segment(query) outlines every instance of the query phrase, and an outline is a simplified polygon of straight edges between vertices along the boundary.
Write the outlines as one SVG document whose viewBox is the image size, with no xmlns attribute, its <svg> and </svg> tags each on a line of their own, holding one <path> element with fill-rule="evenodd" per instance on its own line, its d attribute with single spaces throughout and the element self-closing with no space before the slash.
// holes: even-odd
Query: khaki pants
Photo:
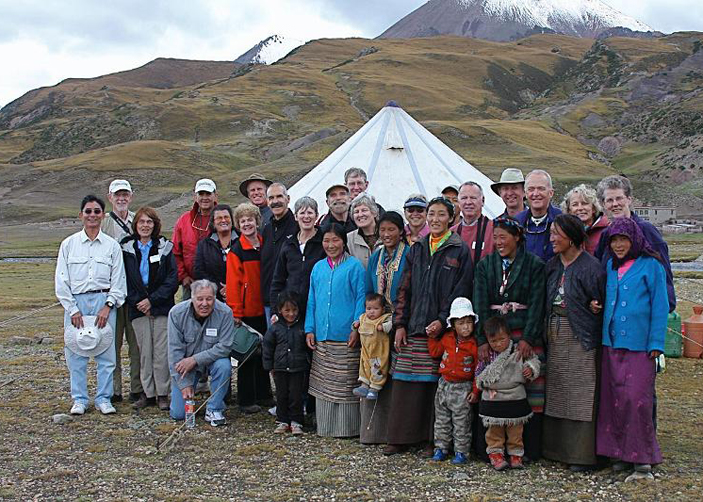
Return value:
<svg viewBox="0 0 703 502">
<path fill-rule="evenodd" d="M 170 376 L 168 358 L 167 316 L 152 317 L 144 316 L 131 321 L 139 348 L 140 358 L 140 376 L 144 392 L 148 398 L 159 396 L 169 396 Z"/>
<path fill-rule="evenodd" d="M 385 332 L 382 332 L 371 335 L 360 334 L 361 351 L 359 377 L 359 381 L 369 386 L 371 389 L 378 390 L 382 389 L 387 379 L 389 367 L 390 338 Z"/>
<path fill-rule="evenodd" d="M 487 453 L 503 453 L 506 448 L 508 455 L 524 456 L 523 436 L 523 423 L 517 425 L 501 426 L 493 425 L 489 426 L 486 433 Z"/>
<path fill-rule="evenodd" d="M 116 310 L 117 318 L 115 336 L 116 364 L 113 376 L 113 383 L 114 395 L 122 396 L 122 378 L 121 351 L 123 344 L 123 336 L 127 339 L 130 364 L 130 393 L 137 394 L 144 392 L 142 386 L 140 379 L 140 361 L 139 350 L 134 331 L 128 317 L 128 307 L 124 305 Z"/>
</svg>

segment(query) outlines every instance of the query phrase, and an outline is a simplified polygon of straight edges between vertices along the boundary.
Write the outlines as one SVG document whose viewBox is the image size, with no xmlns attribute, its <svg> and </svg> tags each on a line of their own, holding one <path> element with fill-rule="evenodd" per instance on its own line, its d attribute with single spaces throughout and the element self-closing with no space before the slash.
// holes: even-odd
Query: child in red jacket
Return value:
<svg viewBox="0 0 703 502">
<path fill-rule="evenodd" d="M 472 437 L 472 410 L 470 404 L 478 401 L 478 395 L 474 391 L 473 381 L 478 358 L 477 342 L 473 334 L 474 328 L 478 320 L 471 303 L 467 298 L 459 297 L 453 301 L 447 323 L 451 329 L 446 331 L 441 338 L 428 338 L 429 352 L 433 358 L 442 358 L 439 371 L 441 375 L 435 397 L 435 419 L 434 430 L 435 452 L 432 460 L 441 461 L 446 459 L 453 439 L 455 456 L 452 460 L 452 465 L 466 464 Z"/>
</svg>

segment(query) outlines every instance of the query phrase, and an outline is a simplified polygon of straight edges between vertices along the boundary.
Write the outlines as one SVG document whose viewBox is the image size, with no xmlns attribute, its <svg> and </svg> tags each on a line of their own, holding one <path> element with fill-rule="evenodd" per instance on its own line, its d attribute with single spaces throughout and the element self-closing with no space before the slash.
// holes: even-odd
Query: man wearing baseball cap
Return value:
<svg viewBox="0 0 703 502">
<path fill-rule="evenodd" d="M 514 218 L 521 212 L 525 210 L 525 189 L 524 191 L 525 180 L 522 171 L 516 168 L 507 168 L 502 173 L 499 181 L 491 185 L 492 190 L 501 197 L 506 206 L 506 210 L 501 216 Z"/>
<path fill-rule="evenodd" d="M 128 308 L 126 304 L 116 309 L 116 328 L 114 332 L 114 338 L 116 354 L 115 368 L 113 376 L 113 390 L 112 403 L 123 401 L 122 384 L 122 375 L 121 354 L 124 338 L 127 340 L 130 363 L 130 390 L 129 401 L 134 402 L 141 396 L 143 389 L 140 378 L 140 356 L 139 349 L 134 331 L 128 317 Z M 110 183 L 107 197 L 112 206 L 112 210 L 106 214 L 102 221 L 101 230 L 119 243 L 125 238 L 132 235 L 132 225 L 135 212 L 128 210 L 133 197 L 132 187 L 128 180 L 116 179 Z"/>
<path fill-rule="evenodd" d="M 248 199 L 253 204 L 258 207 L 261 214 L 261 223 L 259 229 L 261 231 L 265 225 L 273 217 L 270 207 L 268 206 L 267 189 L 273 182 L 269 180 L 259 173 L 253 173 L 239 184 L 240 193 Z"/>
<path fill-rule="evenodd" d="M 459 202 L 459 188 L 453 185 L 449 185 L 441 191 L 441 195 L 448 199 L 454 206 L 454 220 L 450 223 L 450 227 L 458 224 L 462 221 L 462 217 L 461 208 Z"/>
<path fill-rule="evenodd" d="M 194 190 L 194 200 L 193 207 L 179 218 L 174 227 L 172 242 L 174 246 L 173 253 L 177 263 L 179 283 L 183 286 L 183 300 L 190 299 L 190 285 L 194 279 L 194 265 L 197 247 L 198 243 L 209 235 L 209 225 L 210 213 L 217 203 L 217 195 L 215 181 L 204 177 L 196 182 Z"/>
<path fill-rule="evenodd" d="M 319 220 L 318 225 L 322 228 L 331 223 L 337 223 L 341 225 L 347 233 L 357 229 L 349 213 L 350 201 L 351 203 L 349 188 L 344 184 L 339 184 L 335 184 L 329 187 L 326 192 L 326 200 L 329 210 L 329 212 Z"/>
</svg>

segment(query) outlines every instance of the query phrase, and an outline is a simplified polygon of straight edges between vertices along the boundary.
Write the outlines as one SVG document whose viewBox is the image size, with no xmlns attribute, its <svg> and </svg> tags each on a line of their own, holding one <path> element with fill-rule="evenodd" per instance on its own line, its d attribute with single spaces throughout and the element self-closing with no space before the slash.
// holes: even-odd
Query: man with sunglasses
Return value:
<svg viewBox="0 0 703 502">
<path fill-rule="evenodd" d="M 93 195 L 88 195 L 81 201 L 81 211 L 79 216 L 83 223 L 83 229 L 62 241 L 58 255 L 55 277 L 55 294 L 65 310 L 64 323 L 65 328 L 71 325 L 77 329 L 82 329 L 85 325 L 83 316 L 96 316 L 95 327 L 101 331 L 108 323 L 114 334 L 116 326 L 116 308 L 123 304 L 126 296 L 126 279 L 121 248 L 115 240 L 100 230 L 104 216 L 105 202 Z M 97 366 L 97 389 L 94 401 L 96 407 L 102 414 L 111 414 L 116 412 L 110 401 L 113 391 L 113 375 L 116 355 L 114 345 L 112 341 L 105 350 L 94 356 Z M 66 346 L 65 355 L 70 375 L 72 404 L 71 415 L 83 415 L 88 405 L 87 371 L 88 357 L 75 353 Z"/>
<path fill-rule="evenodd" d="M 210 213 L 217 204 L 218 200 L 215 183 L 210 179 L 204 178 L 197 181 L 195 185 L 193 207 L 179 218 L 174 227 L 172 242 L 174 246 L 173 253 L 177 263 L 179 283 L 183 286 L 183 300 L 190 299 L 190 285 L 194 279 L 194 265 L 198 243 L 209 235 L 209 227 Z"/>
<path fill-rule="evenodd" d="M 135 333 L 128 318 L 128 308 L 126 304 L 117 309 L 116 315 L 117 319 L 114 335 L 116 355 L 116 363 L 113 378 L 114 392 L 111 400 L 113 403 L 122 401 L 122 376 L 121 353 L 124 339 L 126 338 L 128 345 L 128 351 L 130 362 L 130 402 L 134 402 L 139 399 L 143 391 L 140 376 L 140 355 Z M 132 235 L 132 225 L 135 212 L 128 210 L 133 196 L 131 184 L 127 180 L 117 179 L 109 183 L 108 198 L 112 206 L 112 210 L 106 213 L 101 225 L 101 230 L 119 243 L 125 238 Z"/>
<path fill-rule="evenodd" d="M 525 230 L 525 240 L 526 250 L 540 257 L 545 263 L 555 255 L 550 242 L 550 229 L 555 217 L 561 213 L 560 209 L 551 204 L 554 192 L 551 176 L 544 170 L 538 169 L 530 172 L 525 178 L 525 190 L 529 206 L 526 210 L 518 214 L 515 218 Z"/>
</svg>

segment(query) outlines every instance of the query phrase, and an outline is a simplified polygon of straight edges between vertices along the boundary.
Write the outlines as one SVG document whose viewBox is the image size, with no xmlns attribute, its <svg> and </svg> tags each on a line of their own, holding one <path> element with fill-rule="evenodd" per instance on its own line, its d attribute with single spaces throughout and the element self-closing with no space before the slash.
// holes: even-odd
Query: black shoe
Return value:
<svg viewBox="0 0 703 502">
<path fill-rule="evenodd" d="M 250 414 L 255 414 L 260 412 L 261 411 L 261 407 L 257 405 L 250 405 L 248 406 L 240 406 L 240 411 L 245 414 L 249 415 Z"/>
<path fill-rule="evenodd" d="M 121 395 L 113 395 L 110 399 L 111 403 L 118 403 L 123 401 L 123 396 Z"/>
<path fill-rule="evenodd" d="M 133 407 L 136 409 L 140 409 L 144 408 L 148 406 L 148 399 L 146 395 L 142 394 L 138 400 L 133 403 Z"/>
<path fill-rule="evenodd" d="M 142 393 L 130 393 L 129 398 L 128 398 L 131 403 L 134 403 L 140 399 L 142 395 Z"/>
</svg>

